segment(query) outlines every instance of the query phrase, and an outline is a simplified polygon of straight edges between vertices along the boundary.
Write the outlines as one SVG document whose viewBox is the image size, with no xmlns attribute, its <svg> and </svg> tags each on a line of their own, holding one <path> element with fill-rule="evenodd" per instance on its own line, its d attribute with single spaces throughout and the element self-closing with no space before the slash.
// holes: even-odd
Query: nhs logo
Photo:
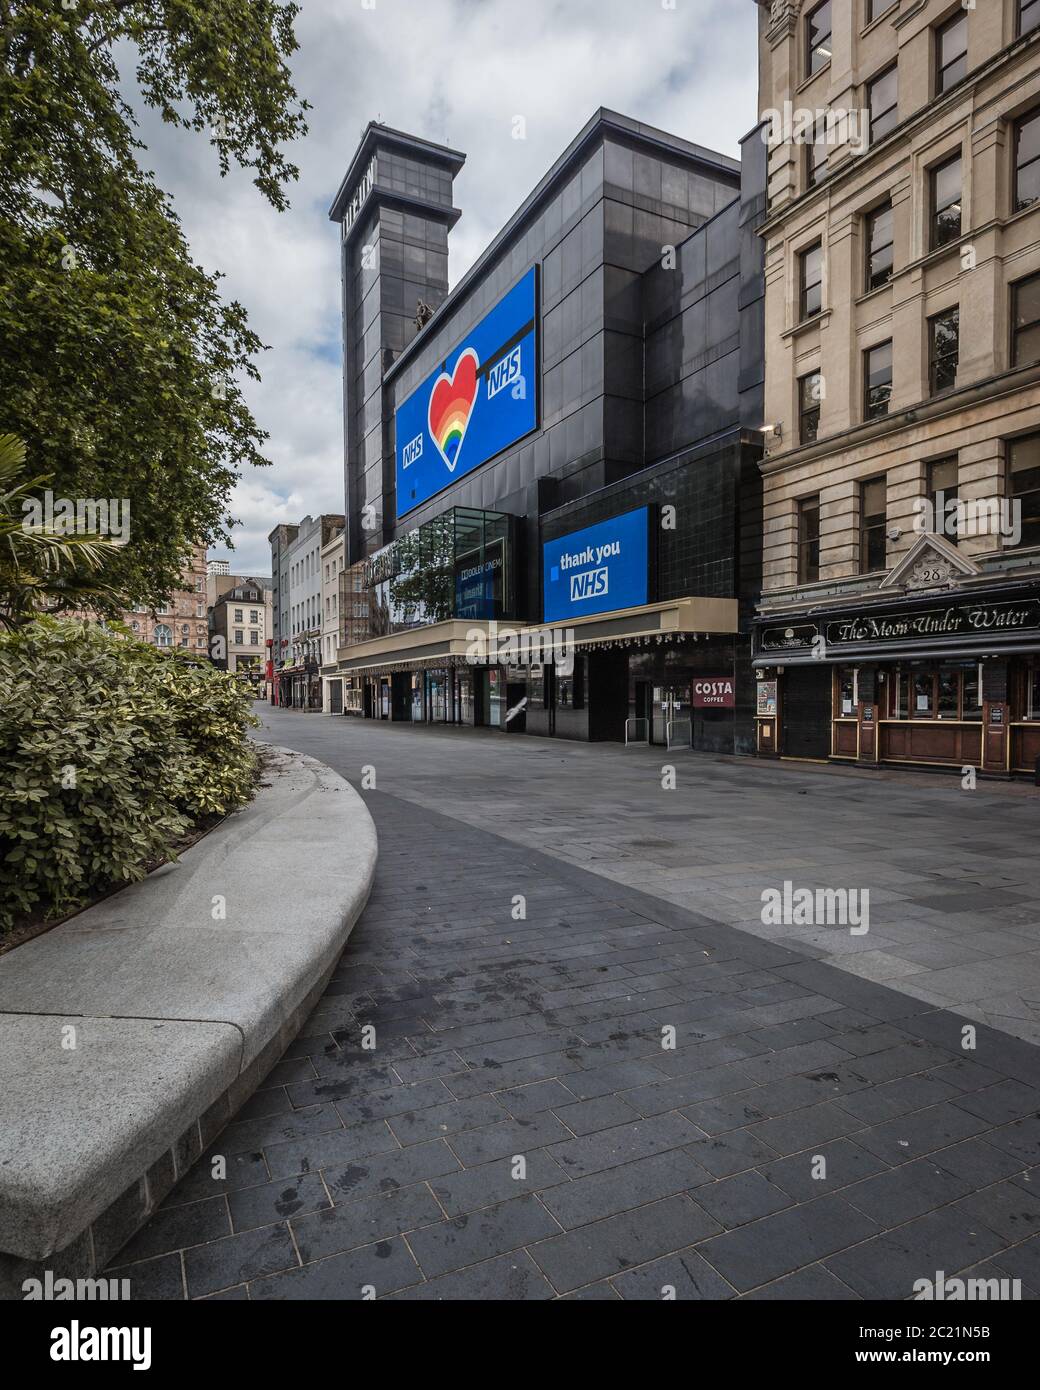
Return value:
<svg viewBox="0 0 1040 1390">
<path fill-rule="evenodd" d="M 402 468 L 406 468 L 422 456 L 423 450 L 423 436 L 420 434 L 404 445 L 401 452 L 402 456 Z"/>
<path fill-rule="evenodd" d="M 512 383 L 521 378 L 521 350 L 518 343 L 512 350 L 487 370 L 487 396 L 489 400 Z"/>
<path fill-rule="evenodd" d="M 606 567 L 596 570 L 570 575 L 570 596 L 571 602 L 603 596 L 609 592 L 609 571 Z"/>
</svg>

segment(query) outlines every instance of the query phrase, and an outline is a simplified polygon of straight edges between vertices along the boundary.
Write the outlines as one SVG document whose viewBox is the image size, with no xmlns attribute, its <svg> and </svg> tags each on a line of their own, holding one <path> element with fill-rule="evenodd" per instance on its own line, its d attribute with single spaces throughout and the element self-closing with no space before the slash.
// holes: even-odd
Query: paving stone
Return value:
<svg viewBox="0 0 1040 1390">
<path fill-rule="evenodd" d="M 553 1105 L 553 1113 L 578 1137 L 639 1119 L 639 1112 L 622 1097 L 617 1095 L 607 1095 L 576 1103 Z"/>
<path fill-rule="evenodd" d="M 535 1114 L 529 1118 L 509 1119 L 493 1125 L 467 1131 L 452 1137 L 451 1146 L 465 1167 L 477 1166 L 505 1156 L 526 1155 L 553 1142 L 569 1137 L 566 1127 L 549 1112 Z"/>
<path fill-rule="evenodd" d="M 955 1203 L 955 1210 L 977 1219 L 1010 1243 L 1017 1243 L 1040 1231 L 1040 1195 L 1028 1191 L 1018 1183 L 1006 1181 L 967 1196 Z"/>
<path fill-rule="evenodd" d="M 290 1219 L 297 1215 L 331 1206 L 327 1191 L 317 1173 L 297 1177 L 280 1179 L 264 1185 L 233 1193 L 227 1198 L 234 1230 L 238 1232 Z"/>
<path fill-rule="evenodd" d="M 790 1195 L 775 1186 L 758 1172 L 752 1170 L 698 1188 L 694 1195 L 697 1201 L 723 1228 L 730 1229 L 790 1207 L 793 1201 Z"/>
<path fill-rule="evenodd" d="M 814 1264 L 741 1296 L 741 1301 L 856 1301 L 859 1296 L 822 1265 Z"/>
<path fill-rule="evenodd" d="M 745 1129 L 697 1141 L 687 1146 L 686 1152 L 718 1179 L 753 1168 L 777 1157 L 776 1151 Z"/>
<path fill-rule="evenodd" d="M 496 1102 L 512 1116 L 525 1118 L 546 1110 L 553 1109 L 555 1114 L 562 1107 L 574 1107 L 576 1097 L 559 1080 L 551 1079 L 495 1093 Z"/>
<path fill-rule="evenodd" d="M 145 1260 L 139 1263 L 110 1266 L 106 1273 L 106 1277 L 130 1280 L 130 1298 L 139 1301 L 181 1300 L 185 1297 L 181 1254 L 176 1253 Z"/>
<path fill-rule="evenodd" d="M 863 1179 L 888 1170 L 888 1164 L 850 1139 L 843 1138 L 793 1155 L 763 1164 L 759 1170 L 769 1181 L 799 1201 L 806 1202 L 826 1193 L 843 1189 Z M 822 1168 L 817 1161 L 821 1157 L 826 1162 Z"/>
<path fill-rule="evenodd" d="M 687 1197 L 676 1196 L 638 1209 L 588 1224 L 541 1242 L 531 1248 L 530 1253 L 558 1292 L 563 1293 L 599 1279 L 620 1273 L 629 1268 L 695 1243 L 718 1229 L 717 1224 Z"/>
<path fill-rule="evenodd" d="M 342 1166 L 327 1166 L 323 1171 L 325 1181 L 337 1206 L 341 1202 L 392 1191 L 458 1170 L 461 1165 L 444 1140 L 436 1140 L 411 1146 L 393 1153 L 378 1154 L 348 1162 Z"/>
<path fill-rule="evenodd" d="M 675 1149 L 563 1183 L 541 1193 L 542 1202 L 562 1226 L 569 1229 L 655 1201 L 711 1182 L 711 1176 L 681 1149 Z"/>
<path fill-rule="evenodd" d="M 525 1191 L 537 1191 L 543 1194 L 546 1189 L 568 1182 L 567 1174 L 543 1149 L 524 1154 L 525 1172 L 522 1178 L 514 1176 L 514 1166 L 511 1157 L 502 1157 L 482 1165 L 453 1172 L 430 1179 L 429 1185 L 446 1212 L 452 1217 L 508 1200 Z"/>
<path fill-rule="evenodd" d="M 627 1163 L 654 1153 L 678 1148 L 702 1133 L 689 1121 L 679 1114 L 661 1115 L 613 1127 L 550 1146 L 549 1153 L 572 1179 Z"/>
<path fill-rule="evenodd" d="M 903 1165 L 859 1182 L 843 1191 L 844 1199 L 877 1222 L 879 1226 L 898 1225 L 953 1202 L 970 1190 L 970 1184 L 965 1180 L 943 1169 L 930 1159 L 921 1159 Z"/>
<path fill-rule="evenodd" d="M 286 1225 L 279 1225 L 232 1235 L 185 1251 L 184 1262 L 189 1297 L 194 1298 L 295 1266 L 298 1260 Z"/>
<path fill-rule="evenodd" d="M 385 1122 L 381 1120 L 361 1123 L 329 1133 L 287 1143 L 271 1145 L 264 1151 L 271 1177 L 279 1178 L 319 1171 L 326 1168 L 341 1166 L 352 1160 L 364 1158 L 381 1153 L 398 1151 L 401 1147 Z"/>
<path fill-rule="evenodd" d="M 909 1161 L 917 1157 L 935 1152 L 990 1128 L 985 1122 L 949 1103 L 942 1103 L 875 1127 L 856 1132 L 856 1142 L 893 1164 Z"/>
<path fill-rule="evenodd" d="M 474 1264 L 490 1255 L 503 1254 L 531 1244 L 558 1231 L 559 1226 L 533 1194 L 517 1196 L 512 1200 L 418 1230 L 409 1237 L 409 1244 L 424 1274 L 429 1278 Z"/>
<path fill-rule="evenodd" d="M 330 1257 L 271 1277 L 254 1279 L 249 1286 L 249 1299 L 326 1300 L 354 1300 L 369 1297 L 368 1290 L 374 1290 L 375 1297 L 380 1298 L 420 1281 L 422 1276 L 403 1240 L 398 1238 Z"/>
<path fill-rule="evenodd" d="M 944 1208 L 833 1256 L 825 1261 L 826 1267 L 864 1299 L 906 1299 L 914 1297 L 914 1284 L 921 1279 L 934 1280 L 937 1271 L 953 1274 L 994 1254 L 1003 1244 L 1000 1237 L 983 1225 L 952 1209 Z"/>
<path fill-rule="evenodd" d="M 130 1263 L 211 1241 L 231 1233 L 227 1202 L 223 1196 L 216 1196 L 205 1200 L 177 1206 L 157 1212 L 135 1237 L 121 1249 L 117 1257 L 121 1263 Z"/>
<path fill-rule="evenodd" d="M 453 1101 L 421 1110 L 392 1116 L 387 1123 L 397 1139 L 404 1146 L 445 1135 L 453 1135 L 462 1131 L 492 1124 L 503 1118 L 503 1107 L 490 1097 L 476 1097 L 462 1101 Z"/>
<path fill-rule="evenodd" d="M 393 1300 L 485 1301 L 532 1301 L 553 1299 L 554 1291 L 526 1251 L 515 1251 L 411 1286 L 389 1297 Z"/>
<path fill-rule="evenodd" d="M 699 1252 L 741 1293 L 800 1269 L 877 1233 L 878 1227 L 872 1220 L 852 1208 L 837 1195 L 824 1195 L 812 1202 L 766 1217 L 706 1241 Z"/>
<path fill-rule="evenodd" d="M 350 1202 L 313 1213 L 296 1216 L 290 1222 L 303 1264 L 347 1250 L 368 1245 L 443 1220 L 443 1211 L 426 1184 L 422 1183 L 383 1194 Z"/>
<path fill-rule="evenodd" d="M 789 1154 L 803 1151 L 812 1146 L 817 1148 L 830 1140 L 844 1136 L 860 1127 L 860 1123 L 829 1101 L 818 1105 L 803 1108 L 790 1114 L 774 1118 L 750 1127 L 749 1132 L 779 1154 Z"/>
<path fill-rule="evenodd" d="M 611 1282 L 624 1299 L 636 1301 L 682 1301 L 725 1300 L 734 1297 L 734 1290 L 702 1257 L 694 1246 L 645 1264 L 636 1269 L 614 1277 Z"/>
</svg>

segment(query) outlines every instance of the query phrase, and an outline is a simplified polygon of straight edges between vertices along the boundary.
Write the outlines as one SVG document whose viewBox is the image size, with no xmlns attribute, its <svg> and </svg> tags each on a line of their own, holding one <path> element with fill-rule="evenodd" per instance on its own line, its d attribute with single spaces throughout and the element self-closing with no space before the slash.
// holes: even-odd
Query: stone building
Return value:
<svg viewBox="0 0 1040 1390">
<path fill-rule="evenodd" d="M 1032 769 L 1040 755 L 1040 1 L 998 0 L 966 6 L 946 0 L 827 0 L 823 3 L 760 2 L 760 113 L 769 122 L 768 209 L 765 221 L 766 449 L 763 459 L 763 594 L 756 630 L 759 753 L 807 758 L 976 768 L 995 773 Z"/>
</svg>

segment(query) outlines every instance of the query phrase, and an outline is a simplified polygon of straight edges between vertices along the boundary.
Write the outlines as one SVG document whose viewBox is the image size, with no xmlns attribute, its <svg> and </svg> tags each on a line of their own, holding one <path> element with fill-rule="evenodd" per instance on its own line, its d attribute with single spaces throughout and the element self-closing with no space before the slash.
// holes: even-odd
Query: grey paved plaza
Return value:
<svg viewBox="0 0 1040 1390">
<path fill-rule="evenodd" d="M 363 792 L 380 834 L 380 862 L 373 896 L 312 1019 L 255 1096 L 115 1262 L 138 1298 L 905 1299 L 935 1274 L 1021 1280 L 1023 1299 L 1040 1296 L 1040 912 L 1036 898 L 1039 792 L 1023 786 L 962 789 L 958 778 L 853 772 L 329 718 L 265 709 L 261 737 L 322 759 L 360 788 L 367 768 L 376 786 Z M 762 925 L 762 891 L 788 881 L 796 887 L 870 890 L 869 929 Z M 285 882 L 285 913 L 308 884 Z M 664 764 L 675 766 L 675 789 L 661 786 Z"/>
</svg>

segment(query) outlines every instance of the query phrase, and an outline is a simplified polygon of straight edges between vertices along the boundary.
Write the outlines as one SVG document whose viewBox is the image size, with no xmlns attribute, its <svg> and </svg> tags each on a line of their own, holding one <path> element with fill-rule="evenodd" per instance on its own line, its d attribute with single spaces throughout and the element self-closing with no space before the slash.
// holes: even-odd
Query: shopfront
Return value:
<svg viewBox="0 0 1040 1390">
<path fill-rule="evenodd" d="M 758 681 L 758 752 L 764 756 L 828 759 L 870 765 L 888 764 L 978 769 L 996 775 L 1034 772 L 1040 755 L 1040 598 L 1034 585 L 1007 585 L 966 597 L 963 591 L 948 595 L 905 596 L 858 611 L 838 610 L 763 620 L 757 631 L 755 664 Z"/>
</svg>

